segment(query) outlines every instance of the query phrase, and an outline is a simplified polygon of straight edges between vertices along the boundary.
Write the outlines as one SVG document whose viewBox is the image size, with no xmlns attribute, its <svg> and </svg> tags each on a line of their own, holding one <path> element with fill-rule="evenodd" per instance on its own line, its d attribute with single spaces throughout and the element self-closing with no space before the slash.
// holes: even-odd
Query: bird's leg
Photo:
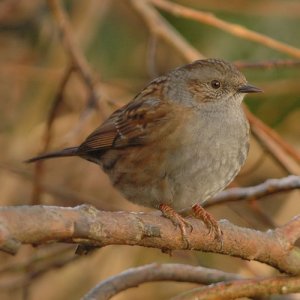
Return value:
<svg viewBox="0 0 300 300">
<path fill-rule="evenodd" d="M 201 219 L 208 229 L 209 231 L 209 235 L 213 234 L 215 238 L 221 242 L 222 244 L 223 238 L 223 233 L 214 217 L 208 212 L 200 205 L 198 204 L 196 204 L 192 206 L 192 209 L 195 217 Z"/>
<path fill-rule="evenodd" d="M 172 222 L 176 227 L 179 226 L 180 230 L 181 230 L 183 242 L 185 243 L 185 247 L 186 249 L 190 248 L 190 244 L 187 235 L 187 228 L 189 228 L 191 232 L 193 229 L 192 225 L 187 221 L 171 207 L 169 205 L 165 204 L 160 204 L 159 207 L 164 217 L 165 217 L 172 221 Z"/>
</svg>

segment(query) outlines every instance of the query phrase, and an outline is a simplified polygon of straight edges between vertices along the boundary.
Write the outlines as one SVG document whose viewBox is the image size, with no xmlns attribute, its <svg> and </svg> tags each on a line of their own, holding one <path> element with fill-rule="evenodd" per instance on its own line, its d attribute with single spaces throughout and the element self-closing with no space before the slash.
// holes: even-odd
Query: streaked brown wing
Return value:
<svg viewBox="0 0 300 300">
<path fill-rule="evenodd" d="M 81 144 L 79 148 L 79 152 L 86 152 L 111 148 L 112 145 L 117 133 L 115 126 L 115 123 L 117 119 L 122 112 L 123 108 L 121 108 L 113 113 L 108 119 L 87 137 L 85 141 Z"/>
<path fill-rule="evenodd" d="M 129 104 L 113 113 L 108 120 L 107 120 L 97 129 L 91 134 L 87 138 L 82 144 L 79 149 L 79 152 L 84 153 L 123 147 L 130 146 L 141 145 L 147 142 L 147 140 L 151 139 L 150 132 L 154 129 L 151 127 L 160 125 L 167 117 L 168 111 L 167 104 L 153 98 L 151 99 L 142 99 L 131 102 Z"/>
</svg>

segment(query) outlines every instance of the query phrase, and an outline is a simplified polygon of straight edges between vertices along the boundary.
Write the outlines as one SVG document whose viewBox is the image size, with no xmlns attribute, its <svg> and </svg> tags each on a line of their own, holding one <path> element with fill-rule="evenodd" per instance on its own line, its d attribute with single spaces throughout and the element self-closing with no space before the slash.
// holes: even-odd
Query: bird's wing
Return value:
<svg viewBox="0 0 300 300">
<path fill-rule="evenodd" d="M 138 97 L 133 101 L 113 113 L 102 125 L 89 135 L 79 148 L 79 153 L 85 153 L 123 147 L 131 146 L 142 145 L 153 139 L 153 135 L 154 131 L 159 136 L 159 128 L 168 118 L 169 114 L 169 108 L 167 103 L 161 101 L 156 98 L 150 98 Z"/>
</svg>

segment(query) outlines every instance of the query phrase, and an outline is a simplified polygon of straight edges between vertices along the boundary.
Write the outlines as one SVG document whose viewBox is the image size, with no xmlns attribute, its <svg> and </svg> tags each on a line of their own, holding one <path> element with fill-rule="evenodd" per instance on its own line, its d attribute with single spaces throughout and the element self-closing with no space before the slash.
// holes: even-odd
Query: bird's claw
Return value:
<svg viewBox="0 0 300 300">
<path fill-rule="evenodd" d="M 161 204 L 159 207 L 164 217 L 165 217 L 172 221 L 172 222 L 176 228 L 180 228 L 182 236 L 182 239 L 184 243 L 184 249 L 189 249 L 190 247 L 190 243 L 188 238 L 187 227 L 190 231 L 190 234 L 193 230 L 193 226 L 183 217 L 179 214 L 172 208 L 169 206 L 165 204 Z"/>
<path fill-rule="evenodd" d="M 223 248 L 223 233 L 218 223 L 212 215 L 206 211 L 203 207 L 198 204 L 196 204 L 192 207 L 194 214 L 195 217 L 201 219 L 208 229 L 208 235 L 211 236 L 219 242 L 220 242 L 221 248 L 222 250 Z"/>
</svg>

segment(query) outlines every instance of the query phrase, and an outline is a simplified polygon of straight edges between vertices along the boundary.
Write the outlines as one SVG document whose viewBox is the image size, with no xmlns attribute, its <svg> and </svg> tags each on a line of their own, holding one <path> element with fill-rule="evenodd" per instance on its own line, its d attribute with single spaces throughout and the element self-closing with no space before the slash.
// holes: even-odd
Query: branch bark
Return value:
<svg viewBox="0 0 300 300">
<path fill-rule="evenodd" d="M 99 211 L 90 206 L 83 205 L 72 208 L 39 205 L 39 206 L 0 207 L 0 250 L 14 254 L 22 244 L 39 244 L 59 241 L 62 242 L 77 243 L 102 247 L 113 244 L 134 245 L 157 248 L 166 251 L 181 249 L 185 249 L 185 244 L 182 240 L 180 229 L 174 227 L 171 221 L 161 216 L 147 213 L 112 212 Z M 189 236 L 189 240 L 191 249 L 225 254 L 242 258 L 248 260 L 255 260 L 272 266 L 282 272 L 295 275 L 300 274 L 300 249 L 294 246 L 294 242 L 300 237 L 300 216 L 297 216 L 287 224 L 277 229 L 264 232 L 238 227 L 224 220 L 220 221 L 219 224 L 223 232 L 223 248 L 219 242 L 209 235 L 207 229 L 201 221 L 193 218 L 189 219 L 193 229 Z"/>
</svg>

